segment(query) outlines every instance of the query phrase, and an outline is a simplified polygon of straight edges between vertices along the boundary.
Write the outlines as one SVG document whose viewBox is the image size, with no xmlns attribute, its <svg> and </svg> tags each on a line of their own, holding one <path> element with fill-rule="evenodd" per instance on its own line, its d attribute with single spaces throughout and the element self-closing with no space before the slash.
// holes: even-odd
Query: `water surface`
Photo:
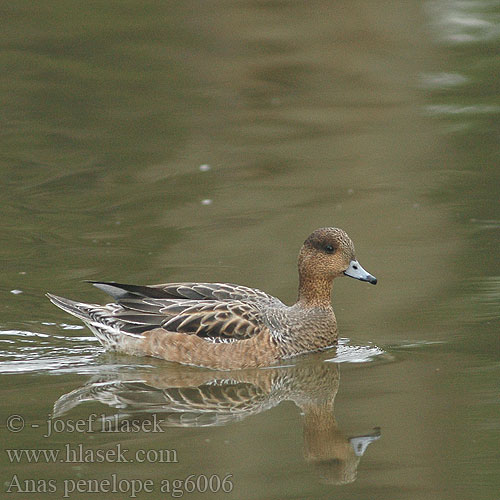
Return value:
<svg viewBox="0 0 500 500">
<path fill-rule="evenodd" d="M 0 334 L 2 481 L 8 498 L 50 498 L 82 479 L 81 491 L 66 492 L 68 498 L 131 498 L 131 491 L 104 491 L 108 479 L 153 490 L 136 493 L 141 499 L 174 497 L 260 499 L 497 499 L 500 488 L 498 447 L 500 443 L 499 402 L 500 349 L 498 304 L 500 296 L 498 174 L 498 47 L 500 10 L 493 1 L 374 2 L 135 2 L 20 2 L 2 6 L 1 62 L 3 66 L 0 169 L 3 280 Z M 267 370 L 219 374 L 147 359 L 105 354 L 89 331 L 45 300 L 45 291 L 92 302 L 104 301 L 103 294 L 83 281 L 95 279 L 139 283 L 178 281 L 228 281 L 261 288 L 291 304 L 296 298 L 296 255 L 309 232 L 320 226 L 343 226 L 354 240 L 360 263 L 380 280 L 375 288 L 346 278 L 334 283 L 333 301 L 342 339 L 339 349 Z M 92 461 L 15 459 L 4 450 L 79 450 L 93 451 Z M 119 445 L 134 453 L 167 450 L 169 460 L 118 462 L 111 460 Z M 211 479 L 219 493 L 174 490 L 174 480 Z M 91 428 L 48 433 L 51 422 L 90 422 Z M 36 492 L 21 492 L 12 479 L 34 481 Z M 111 450 L 105 461 L 96 460 L 102 451 Z M 82 491 L 96 483 L 100 492 Z M 164 419 L 159 431 L 153 419 Z"/>
</svg>

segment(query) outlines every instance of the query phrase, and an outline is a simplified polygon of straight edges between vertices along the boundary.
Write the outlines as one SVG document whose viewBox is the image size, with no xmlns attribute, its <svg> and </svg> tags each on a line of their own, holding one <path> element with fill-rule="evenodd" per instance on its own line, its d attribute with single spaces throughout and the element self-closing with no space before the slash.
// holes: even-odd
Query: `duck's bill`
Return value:
<svg viewBox="0 0 500 500">
<path fill-rule="evenodd" d="M 375 285 L 377 282 L 377 278 L 365 271 L 362 267 L 357 260 L 352 260 L 349 265 L 349 266 L 344 272 L 345 275 L 359 280 L 368 282 Z"/>
</svg>

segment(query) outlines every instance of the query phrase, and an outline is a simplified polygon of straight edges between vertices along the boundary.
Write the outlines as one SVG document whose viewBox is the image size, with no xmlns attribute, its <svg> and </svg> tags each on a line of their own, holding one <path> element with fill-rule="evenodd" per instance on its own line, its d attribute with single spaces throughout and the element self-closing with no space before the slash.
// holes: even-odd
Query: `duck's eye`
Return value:
<svg viewBox="0 0 500 500">
<path fill-rule="evenodd" d="M 330 254 L 334 253 L 334 247 L 332 245 L 328 245 L 326 246 L 325 247 L 325 251 Z"/>
</svg>

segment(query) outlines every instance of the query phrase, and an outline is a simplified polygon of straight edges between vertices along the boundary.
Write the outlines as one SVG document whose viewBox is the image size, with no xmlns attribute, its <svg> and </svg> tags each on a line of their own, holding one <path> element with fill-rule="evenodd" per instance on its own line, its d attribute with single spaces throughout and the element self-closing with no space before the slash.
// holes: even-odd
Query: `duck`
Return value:
<svg viewBox="0 0 500 500">
<path fill-rule="evenodd" d="M 298 256 L 299 283 L 297 301 L 290 307 L 274 296 L 258 289 L 229 283 L 184 282 L 150 285 L 136 285 L 103 281 L 90 281 L 93 285 L 111 296 L 115 302 L 102 305 L 79 302 L 47 293 L 49 300 L 64 311 L 80 319 L 93 333 L 105 349 L 130 355 L 154 357 L 183 364 L 220 370 L 230 370 L 272 366 L 290 358 L 336 346 L 338 337 L 337 321 L 331 303 L 332 282 L 336 278 L 345 276 L 373 284 L 377 284 L 377 278 L 364 270 L 356 258 L 354 244 L 345 231 L 334 227 L 323 227 L 312 232 L 303 243 Z"/>
</svg>

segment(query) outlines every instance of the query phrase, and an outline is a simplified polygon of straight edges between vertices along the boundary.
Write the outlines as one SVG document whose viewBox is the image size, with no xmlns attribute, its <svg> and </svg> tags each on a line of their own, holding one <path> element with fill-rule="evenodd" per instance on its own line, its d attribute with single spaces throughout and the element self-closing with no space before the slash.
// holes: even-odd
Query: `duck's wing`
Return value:
<svg viewBox="0 0 500 500">
<path fill-rule="evenodd" d="M 178 299 L 205 300 L 217 300 L 221 301 L 232 300 L 238 300 L 247 303 L 257 303 L 261 304 L 266 303 L 272 304 L 281 303 L 278 299 L 258 289 L 227 283 L 205 283 L 185 282 L 150 285 L 134 285 L 111 282 L 89 281 L 93 285 L 107 293 L 117 300 L 125 298 L 141 298 Z"/>
<path fill-rule="evenodd" d="M 130 333 L 140 333 L 160 327 L 168 331 L 197 335 L 209 341 L 224 342 L 247 339 L 269 329 L 266 320 L 266 312 L 269 308 L 285 307 L 279 300 L 258 290 L 236 285 L 213 283 L 179 283 L 151 286 L 141 286 L 99 282 L 94 284 L 99 288 L 111 294 L 121 307 L 113 312 L 114 319 L 120 323 L 120 329 Z"/>
<path fill-rule="evenodd" d="M 125 298 L 117 301 L 122 308 L 114 314 L 114 318 L 124 324 L 121 328 L 132 333 L 137 333 L 160 327 L 169 331 L 187 334 L 195 334 L 208 340 L 221 341 L 241 340 L 254 336 L 267 328 L 262 312 L 254 306 L 238 301 L 221 301 L 207 300 L 203 301 L 183 299 L 144 299 Z"/>
</svg>

